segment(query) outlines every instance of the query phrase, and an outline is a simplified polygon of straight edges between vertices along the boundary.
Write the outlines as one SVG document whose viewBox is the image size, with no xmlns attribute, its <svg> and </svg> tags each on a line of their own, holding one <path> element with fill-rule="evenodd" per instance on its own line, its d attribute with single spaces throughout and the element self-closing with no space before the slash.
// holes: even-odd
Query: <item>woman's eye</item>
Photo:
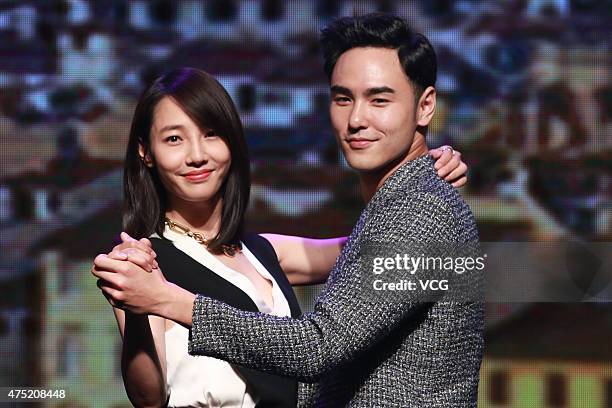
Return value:
<svg viewBox="0 0 612 408">
<path fill-rule="evenodd" d="M 213 130 L 209 130 L 209 131 L 205 133 L 205 137 L 212 137 L 216 136 L 216 134 Z"/>
<path fill-rule="evenodd" d="M 167 141 L 171 143 L 175 143 L 179 141 L 180 140 L 179 136 L 173 135 L 166 137 L 166 141 Z"/>
</svg>

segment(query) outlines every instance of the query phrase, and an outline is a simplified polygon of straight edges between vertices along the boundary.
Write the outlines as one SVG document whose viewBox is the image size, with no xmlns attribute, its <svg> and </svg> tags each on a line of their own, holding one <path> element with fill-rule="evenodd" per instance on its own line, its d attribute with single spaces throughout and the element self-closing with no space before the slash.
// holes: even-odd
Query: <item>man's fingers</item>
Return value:
<svg viewBox="0 0 612 408">
<path fill-rule="evenodd" d="M 94 260 L 94 264 L 95 268 L 99 270 L 117 273 L 126 274 L 130 272 L 131 263 L 127 261 L 123 261 L 110 258 L 107 254 L 102 254 L 97 256 Z"/>
<path fill-rule="evenodd" d="M 109 284 L 116 289 L 122 289 L 123 281 L 123 276 L 119 274 L 99 269 L 94 267 L 91 271 L 92 275 L 100 279 L 97 280 L 103 280 Z"/>
<path fill-rule="evenodd" d="M 98 279 L 97 283 L 96 283 L 98 287 L 108 299 L 109 297 L 116 301 L 123 302 L 123 293 L 119 290 L 118 290 L 112 285 L 107 281 L 103 279 Z"/>
<path fill-rule="evenodd" d="M 112 296 L 107 293 L 103 291 L 101 291 L 103 295 L 107 300 L 111 306 L 116 307 L 114 308 L 124 309 L 124 302 L 119 301 L 114 299 Z"/>
<path fill-rule="evenodd" d="M 97 286 L 100 288 L 101 284 L 109 288 L 117 291 L 121 291 L 123 289 L 114 283 L 110 280 L 103 278 L 98 278 L 96 282 Z"/>
</svg>

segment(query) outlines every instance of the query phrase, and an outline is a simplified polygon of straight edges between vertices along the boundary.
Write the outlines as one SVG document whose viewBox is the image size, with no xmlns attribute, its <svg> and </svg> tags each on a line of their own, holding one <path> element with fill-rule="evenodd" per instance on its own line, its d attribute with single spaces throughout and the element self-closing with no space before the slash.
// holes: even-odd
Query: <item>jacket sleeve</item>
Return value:
<svg viewBox="0 0 612 408">
<path fill-rule="evenodd" d="M 359 353 L 379 340 L 399 324 L 424 302 L 416 291 L 391 294 L 403 297 L 397 301 L 372 297 L 364 275 L 363 256 L 354 248 L 358 245 L 349 242 L 337 262 L 331 276 L 314 306 L 314 311 L 299 318 L 278 317 L 265 314 L 242 311 L 215 300 L 197 294 L 193 311 L 193 323 L 190 330 L 189 354 L 210 356 L 254 369 L 297 378 L 307 382 L 317 381 L 328 372 L 354 358 Z M 401 241 L 418 243 L 442 238 L 450 240 L 457 236 L 456 221 L 449 206 L 431 194 L 411 193 L 409 200 L 405 195 L 390 196 L 367 209 L 362 228 L 358 229 L 359 239 L 386 246 L 390 252 L 397 248 L 397 243 Z"/>
</svg>

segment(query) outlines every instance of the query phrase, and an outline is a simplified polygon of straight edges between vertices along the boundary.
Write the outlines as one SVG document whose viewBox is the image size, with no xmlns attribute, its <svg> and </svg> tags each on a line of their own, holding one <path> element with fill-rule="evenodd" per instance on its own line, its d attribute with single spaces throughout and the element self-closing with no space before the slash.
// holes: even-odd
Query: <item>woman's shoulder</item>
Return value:
<svg viewBox="0 0 612 408">
<path fill-rule="evenodd" d="M 262 260 L 262 258 L 267 261 L 272 262 L 278 263 L 278 257 L 276 252 L 273 246 L 268 239 L 261 235 L 256 233 L 248 232 L 242 235 L 241 240 L 247 247 L 258 259 Z"/>
<path fill-rule="evenodd" d="M 268 239 L 267 239 L 263 236 L 257 233 L 251 232 L 244 232 L 241 237 L 241 241 L 248 245 L 247 242 L 254 243 L 257 245 L 271 245 Z"/>
</svg>

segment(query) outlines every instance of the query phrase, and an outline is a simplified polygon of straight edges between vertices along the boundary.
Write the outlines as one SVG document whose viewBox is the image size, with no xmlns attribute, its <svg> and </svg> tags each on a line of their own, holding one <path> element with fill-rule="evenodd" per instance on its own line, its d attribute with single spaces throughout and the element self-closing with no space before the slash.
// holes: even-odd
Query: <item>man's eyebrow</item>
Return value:
<svg viewBox="0 0 612 408">
<path fill-rule="evenodd" d="M 382 87 L 378 87 L 368 88 L 364 94 L 368 97 L 378 94 L 383 93 L 389 93 L 394 94 L 395 90 L 389 87 L 385 86 L 380 86 Z"/>
<path fill-rule="evenodd" d="M 334 86 L 331 86 L 330 90 L 332 94 L 341 94 L 349 96 L 353 96 L 353 95 L 352 91 L 345 87 L 337 85 L 332 85 Z"/>
</svg>

